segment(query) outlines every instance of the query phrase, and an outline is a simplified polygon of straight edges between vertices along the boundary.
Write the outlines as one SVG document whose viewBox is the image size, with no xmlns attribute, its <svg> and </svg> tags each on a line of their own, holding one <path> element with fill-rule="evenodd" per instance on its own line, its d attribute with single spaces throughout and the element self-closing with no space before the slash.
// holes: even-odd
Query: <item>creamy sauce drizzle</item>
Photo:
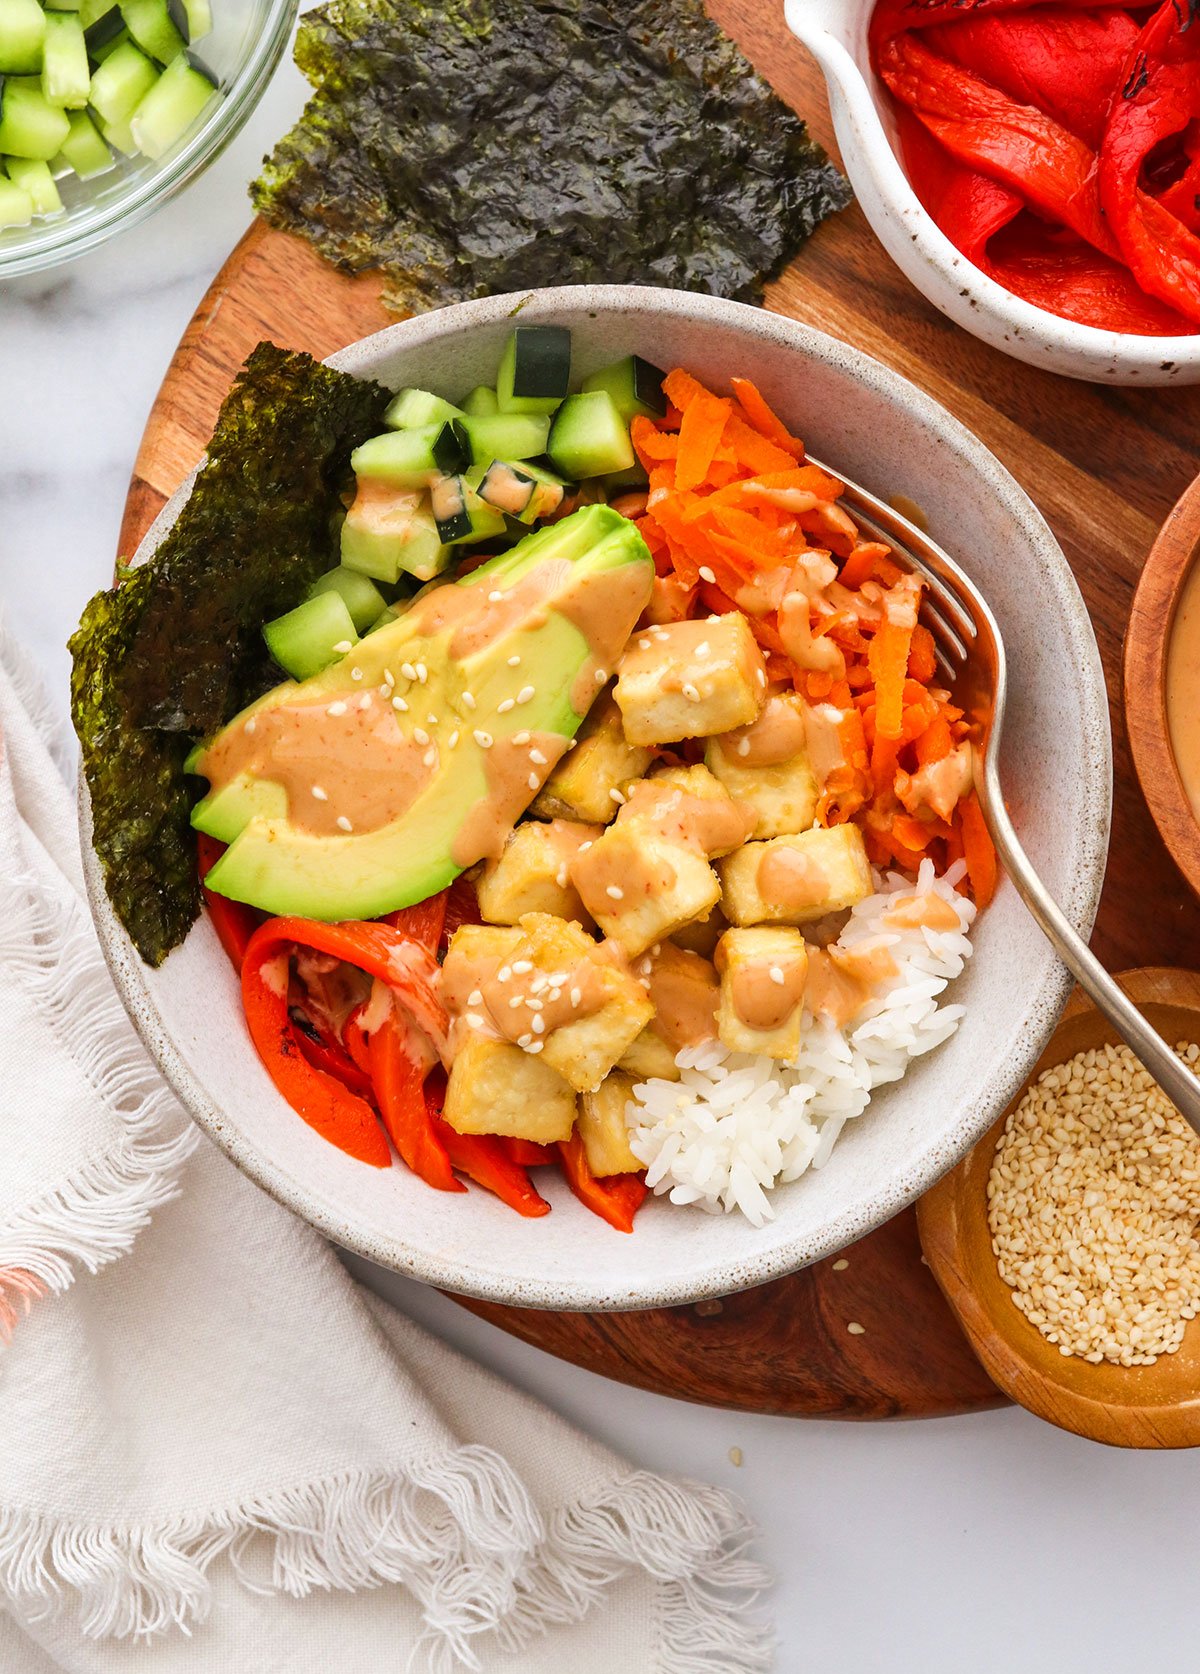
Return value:
<svg viewBox="0 0 1200 1674">
<path fill-rule="evenodd" d="M 757 822 L 757 812 L 747 804 L 725 795 L 711 797 L 692 793 L 665 778 L 639 780 L 618 815 L 618 823 L 641 819 L 649 823 L 666 838 L 691 844 L 710 856 L 728 853 L 748 840 Z"/>
<path fill-rule="evenodd" d="M 1177 608 L 1168 646 L 1165 695 L 1169 737 L 1184 788 L 1196 817 L 1200 820 L 1200 561 L 1196 561 L 1184 585 Z"/>
<path fill-rule="evenodd" d="M 757 719 L 748 725 L 722 736 L 719 741 L 721 751 L 732 764 L 748 768 L 773 766 L 787 762 L 807 751 L 807 733 L 803 700 L 792 694 L 770 693 Z"/>
<path fill-rule="evenodd" d="M 469 807 L 452 842 L 451 854 L 454 864 L 464 869 L 482 859 L 498 857 L 509 833 L 566 749 L 567 740 L 558 734 L 540 731 L 525 735 L 525 741 L 518 745 L 512 736 L 497 737 L 491 746 L 482 752 L 487 794 Z M 540 763 L 534 763 L 534 753 L 544 758 Z"/>
<path fill-rule="evenodd" d="M 747 1028 L 761 1032 L 771 1032 L 781 1027 L 804 1002 L 809 959 L 805 950 L 768 955 L 738 966 L 730 980 L 730 998 L 735 1014 Z M 723 963 L 718 952 L 718 964 Z"/>
<path fill-rule="evenodd" d="M 658 950 L 633 963 L 635 972 L 647 986 L 656 1014 L 649 1027 L 675 1052 L 715 1037 L 716 1031 L 716 1013 L 719 997 L 719 983 L 712 963 L 698 954 L 663 943 Z"/>
<path fill-rule="evenodd" d="M 761 857 L 757 870 L 757 887 L 764 900 L 785 911 L 803 911 L 820 904 L 828 893 L 828 877 L 825 869 L 810 856 L 787 846 L 770 846 Z"/>
<path fill-rule="evenodd" d="M 465 1034 L 472 1033 L 516 1043 L 544 1038 L 556 1029 L 597 1013 L 608 999 L 601 968 L 592 958 L 579 958 L 547 973 L 523 957 L 470 956 L 451 948 L 442 967 L 440 992 L 451 1019 L 450 1053 L 460 1050 Z M 516 970 L 515 965 L 531 965 L 531 969 Z M 540 1028 L 534 1029 L 534 1018 L 540 1020 Z"/>
<path fill-rule="evenodd" d="M 935 931 L 950 931 L 960 929 L 959 917 L 953 906 L 939 895 L 931 892 L 921 896 L 899 896 L 885 914 L 884 921 L 888 926 L 902 930 L 925 928 Z"/>
<path fill-rule="evenodd" d="M 586 713 L 597 693 L 613 674 L 627 642 L 629 631 L 650 601 L 654 574 L 651 564 L 625 564 L 618 570 L 583 575 L 557 604 L 560 613 L 576 627 L 588 644 L 588 655 L 571 685 L 570 700 L 577 713 Z"/>
</svg>

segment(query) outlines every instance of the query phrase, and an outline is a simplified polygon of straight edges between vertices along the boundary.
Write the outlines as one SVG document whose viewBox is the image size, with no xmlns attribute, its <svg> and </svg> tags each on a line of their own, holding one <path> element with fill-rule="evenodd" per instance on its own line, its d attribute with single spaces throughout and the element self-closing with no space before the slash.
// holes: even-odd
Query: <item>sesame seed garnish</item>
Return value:
<svg viewBox="0 0 1200 1674">
<path fill-rule="evenodd" d="M 649 638 L 642 637 L 638 641 L 638 648 L 643 651 L 651 649 L 651 642 Z"/>
<path fill-rule="evenodd" d="M 545 1024 L 543 1018 L 539 1015 L 534 1015 L 531 1020 L 531 1028 L 535 1034 L 542 1034 L 545 1029 Z"/>
<path fill-rule="evenodd" d="M 566 888 L 569 880 L 569 871 L 567 866 L 564 862 L 558 869 L 555 875 L 555 879 L 556 883 L 559 888 Z"/>
<path fill-rule="evenodd" d="M 522 995 L 515 995 L 509 1000 L 509 1009 L 518 1009 L 525 1005 L 525 997 Z"/>
<path fill-rule="evenodd" d="M 707 583 L 711 584 L 715 584 L 716 579 L 714 571 L 709 566 L 701 565 L 698 571 L 700 578 Z"/>
<path fill-rule="evenodd" d="M 432 767 L 436 764 L 437 758 L 437 751 L 436 746 L 431 745 L 425 752 L 422 758 L 423 764 L 427 767 Z"/>
<path fill-rule="evenodd" d="M 847 1324 L 847 1330 L 850 1335 L 860 1335 L 865 1334 L 865 1327 L 856 1321 L 852 1321 Z"/>
<path fill-rule="evenodd" d="M 741 1467 L 743 1463 L 743 1453 L 741 1448 L 733 1445 L 729 1450 L 729 1459 L 731 1464 L 735 1467 Z"/>
<path fill-rule="evenodd" d="M 512 698 L 508 698 L 501 701 L 497 706 L 497 713 L 503 714 L 512 710 L 515 706 L 515 700 Z"/>
<path fill-rule="evenodd" d="M 522 705 L 527 703 L 533 699 L 535 695 L 535 687 L 531 685 L 524 685 L 517 694 L 516 702 Z"/>
<path fill-rule="evenodd" d="M 353 647 L 353 641 L 343 639 L 333 644 L 332 648 L 336 653 L 345 654 L 349 652 Z"/>
<path fill-rule="evenodd" d="M 533 1040 L 526 1049 L 531 1054 L 536 1054 L 542 1051 L 545 1043 L 541 1040 Z"/>
<path fill-rule="evenodd" d="M 493 603 L 502 602 L 504 596 L 502 591 L 498 590 L 491 590 L 488 595 L 488 602 Z"/>
<path fill-rule="evenodd" d="M 533 1042 L 533 1038 L 532 1034 L 527 1032 L 517 1038 L 517 1044 L 527 1051 Z"/>
<path fill-rule="evenodd" d="M 624 805 L 627 799 L 620 789 L 616 787 L 612 787 L 609 791 L 609 796 L 612 801 L 619 805 Z"/>
<path fill-rule="evenodd" d="M 540 780 L 536 772 L 532 772 L 528 775 L 527 782 L 528 787 L 533 790 L 537 790 L 540 786 Z"/>
<path fill-rule="evenodd" d="M 427 723 L 431 726 L 437 726 L 439 723 L 439 717 L 433 713 L 427 714 Z"/>
<path fill-rule="evenodd" d="M 344 814 L 337 817 L 336 823 L 339 829 L 345 832 L 351 832 L 353 829 L 352 823 Z"/>
<path fill-rule="evenodd" d="M 682 694 L 688 701 L 695 702 L 699 702 L 701 695 L 695 684 L 690 682 L 684 682 L 681 688 Z"/>
<path fill-rule="evenodd" d="M 477 706 L 476 700 L 474 696 L 471 692 L 465 690 L 462 694 L 462 701 L 463 707 L 469 711 L 474 711 Z"/>
<path fill-rule="evenodd" d="M 501 983 L 505 983 L 510 980 L 512 973 L 512 969 L 510 965 L 503 965 L 497 973 L 497 980 Z"/>
<path fill-rule="evenodd" d="M 358 707 L 360 711 L 364 711 L 370 708 L 372 704 L 372 697 L 370 693 L 363 693 L 358 702 Z"/>
<path fill-rule="evenodd" d="M 764 670 L 760 669 L 755 672 L 759 686 L 765 687 L 767 683 L 767 678 Z"/>
<path fill-rule="evenodd" d="M 480 1013 L 473 1011 L 469 1011 L 464 1014 L 464 1021 L 471 1027 L 475 1029 L 483 1029 L 485 1026 L 485 1019 Z"/>
<path fill-rule="evenodd" d="M 535 748 L 530 750 L 529 755 L 530 761 L 537 765 L 548 765 L 548 759 L 543 752 Z"/>
<path fill-rule="evenodd" d="M 577 853 L 582 854 L 588 851 L 593 845 L 593 840 L 588 840 L 581 844 Z"/>
<path fill-rule="evenodd" d="M 417 677 L 415 667 L 411 664 L 407 662 L 401 664 L 401 672 L 404 678 L 410 681 L 415 681 Z"/>
<path fill-rule="evenodd" d="M 566 745 L 567 753 L 573 750 L 577 747 L 578 740 L 572 737 Z"/>
<path fill-rule="evenodd" d="M 534 967 L 531 961 L 522 959 L 513 962 L 511 968 L 513 973 L 519 975 L 526 975 L 533 971 Z"/>
<path fill-rule="evenodd" d="M 337 700 L 328 706 L 327 713 L 330 717 L 336 718 L 344 715 L 347 711 L 348 706 L 346 702 L 341 700 Z M 248 727 L 253 723 L 248 723 Z"/>
<path fill-rule="evenodd" d="M 392 695 L 392 688 L 385 684 L 381 684 L 378 690 L 380 696 L 386 700 L 390 699 Z"/>
<path fill-rule="evenodd" d="M 624 899 L 624 892 L 619 886 L 613 885 L 606 886 L 606 895 L 610 898 L 618 901 Z"/>
<path fill-rule="evenodd" d="M 255 719 L 252 717 L 245 722 L 244 729 L 245 733 L 251 735 L 255 732 L 257 723 Z"/>
<path fill-rule="evenodd" d="M 782 968 L 777 965 L 772 965 L 769 969 L 769 977 L 772 983 L 781 986 L 785 984 L 785 976 Z"/>
<path fill-rule="evenodd" d="M 447 748 L 454 749 L 459 741 L 460 735 L 457 729 L 451 732 L 447 740 Z"/>
<path fill-rule="evenodd" d="M 476 729 L 473 733 L 473 737 L 478 746 L 483 749 L 487 749 L 491 747 L 494 741 L 492 735 L 483 729 Z"/>
<path fill-rule="evenodd" d="M 475 1007 L 480 1007 L 483 1003 L 483 995 L 481 989 L 475 989 L 469 993 L 467 1001 L 468 1006 Z"/>
<path fill-rule="evenodd" d="M 849 1261 L 845 1258 L 840 1258 L 832 1264 L 833 1271 L 843 1271 L 849 1268 Z"/>
<path fill-rule="evenodd" d="M 314 784 L 311 789 L 311 793 L 314 799 L 323 802 L 328 800 L 327 792 L 319 784 Z"/>
<path fill-rule="evenodd" d="M 416 727 L 413 731 L 413 736 L 418 745 L 428 745 L 430 741 L 430 736 L 426 730 L 420 727 Z"/>
<path fill-rule="evenodd" d="M 512 735 L 512 741 L 514 745 L 523 746 L 529 743 L 532 735 L 527 731 L 521 731 Z"/>
<path fill-rule="evenodd" d="M 521 666 L 521 658 L 518 654 L 514 654 L 506 659 L 507 666 L 514 668 Z"/>
<path fill-rule="evenodd" d="M 403 697 L 398 695 L 393 697 L 392 702 L 394 708 L 398 711 L 404 713 L 408 712 L 409 706 Z"/>
<path fill-rule="evenodd" d="M 575 986 L 571 989 L 569 997 L 572 1008 L 576 1008 L 581 1004 L 582 996 L 582 991 L 580 987 Z"/>
<path fill-rule="evenodd" d="M 363 672 L 360 668 L 356 667 L 351 669 L 351 678 L 356 681 L 361 681 L 363 678 Z"/>
<path fill-rule="evenodd" d="M 544 1008 L 544 1004 L 542 1000 L 534 997 L 530 997 L 527 1002 L 528 1008 L 533 1012 L 541 1012 Z"/>
<path fill-rule="evenodd" d="M 416 675 L 419 683 L 424 684 L 428 676 L 428 671 L 427 666 L 423 663 L 419 662 L 415 665 Z"/>
<path fill-rule="evenodd" d="M 551 1004 L 556 1003 L 561 997 L 562 988 L 556 987 L 552 987 L 549 992 L 548 999 Z"/>
<path fill-rule="evenodd" d="M 709 641 L 704 641 L 696 646 L 694 655 L 704 657 L 711 654 L 711 647 Z"/>
<path fill-rule="evenodd" d="M 742 738 L 738 743 L 736 747 L 738 755 L 742 757 L 748 756 L 751 747 L 749 738 Z"/>
<path fill-rule="evenodd" d="M 384 679 L 387 685 L 391 687 L 395 685 L 395 677 L 390 669 L 384 668 Z"/>
</svg>

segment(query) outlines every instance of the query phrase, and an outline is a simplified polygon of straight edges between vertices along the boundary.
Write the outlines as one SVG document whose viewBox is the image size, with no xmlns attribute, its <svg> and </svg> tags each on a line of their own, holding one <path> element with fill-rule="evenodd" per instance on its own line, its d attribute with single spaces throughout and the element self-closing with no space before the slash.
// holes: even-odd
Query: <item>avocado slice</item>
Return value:
<svg viewBox="0 0 1200 1674">
<path fill-rule="evenodd" d="M 654 564 L 636 527 L 606 506 L 591 505 L 527 537 L 465 578 L 430 584 L 400 612 L 318 676 L 277 686 L 194 752 L 188 766 L 212 785 L 193 813 L 193 825 L 231 844 L 206 878 L 207 888 L 271 912 L 332 920 L 375 917 L 435 894 L 475 861 L 494 853 L 560 758 L 613 668 L 650 595 Z"/>
</svg>

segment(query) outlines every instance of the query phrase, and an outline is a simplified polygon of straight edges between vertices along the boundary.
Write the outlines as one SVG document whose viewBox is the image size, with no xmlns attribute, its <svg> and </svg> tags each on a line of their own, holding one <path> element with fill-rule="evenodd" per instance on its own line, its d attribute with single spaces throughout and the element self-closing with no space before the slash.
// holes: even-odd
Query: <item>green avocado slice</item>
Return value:
<svg viewBox="0 0 1200 1674">
<path fill-rule="evenodd" d="M 431 584 L 400 614 L 319 675 L 273 689 L 192 754 L 190 769 L 209 778 L 211 788 L 193 812 L 193 825 L 231 844 L 206 878 L 207 888 L 271 912 L 331 920 L 374 917 L 425 899 L 500 845 L 568 745 L 610 673 L 650 594 L 654 564 L 636 527 L 606 506 L 593 504 L 534 534 L 457 582 Z"/>
</svg>

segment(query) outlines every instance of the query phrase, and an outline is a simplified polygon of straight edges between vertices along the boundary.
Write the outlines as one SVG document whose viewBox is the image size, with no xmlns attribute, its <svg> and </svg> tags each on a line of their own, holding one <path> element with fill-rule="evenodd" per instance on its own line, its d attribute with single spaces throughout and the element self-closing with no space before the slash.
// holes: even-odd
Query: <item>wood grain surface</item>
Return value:
<svg viewBox="0 0 1200 1674">
<path fill-rule="evenodd" d="M 954 1170 L 923 1196 L 918 1208 L 920 1235 L 931 1268 L 986 1367 L 1002 1389 L 1029 1410 L 1060 1427 L 1111 1445 L 1140 1448 L 1179 1448 L 1200 1445 L 1200 1323 L 1188 1323 L 1179 1350 L 1149 1366 L 1091 1365 L 1078 1356 L 1063 1356 L 1015 1306 L 992 1253 L 985 1191 L 1007 1111 Z M 1200 975 L 1171 968 L 1147 968 L 1121 974 L 1121 986 L 1168 1041 L 1200 1039 Z M 1112 1026 L 1077 990 L 1034 1073 L 1120 1039 Z"/>
<path fill-rule="evenodd" d="M 1122 391 L 1073 383 L 1019 364 L 959 330 L 927 303 L 883 254 L 856 206 L 825 225 L 768 294 L 767 307 L 828 331 L 888 363 L 938 399 L 990 446 L 1041 507 L 1071 561 L 1095 623 L 1113 707 L 1117 784 L 1113 850 L 1094 945 L 1109 967 L 1190 962 L 1200 941 L 1200 904 L 1183 885 L 1145 808 L 1131 768 L 1119 707 L 1121 644 L 1134 583 L 1159 526 L 1200 465 L 1200 390 Z M 681 1398 L 769 1412 L 856 1417 L 918 1416 L 970 1410 L 1002 1400 L 974 1357 L 920 1257 L 914 1214 L 909 1211 L 844 1253 L 845 1267 L 830 1262 L 713 1306 L 605 1316 L 556 1315 L 471 1303 L 474 1310 L 535 1345 L 608 1375 Z M 137 456 L 120 548 L 131 554 L 154 515 L 202 454 L 222 397 L 241 363 L 261 337 L 322 356 L 390 322 L 371 277 L 349 280 L 324 264 L 303 243 L 255 225 L 210 287 L 171 364 Z M 777 0 L 710 0 L 713 14 L 831 150 L 833 135 L 821 73 L 786 30 Z M 866 1327 L 861 1336 L 845 1330 L 852 1319 Z"/>
</svg>

